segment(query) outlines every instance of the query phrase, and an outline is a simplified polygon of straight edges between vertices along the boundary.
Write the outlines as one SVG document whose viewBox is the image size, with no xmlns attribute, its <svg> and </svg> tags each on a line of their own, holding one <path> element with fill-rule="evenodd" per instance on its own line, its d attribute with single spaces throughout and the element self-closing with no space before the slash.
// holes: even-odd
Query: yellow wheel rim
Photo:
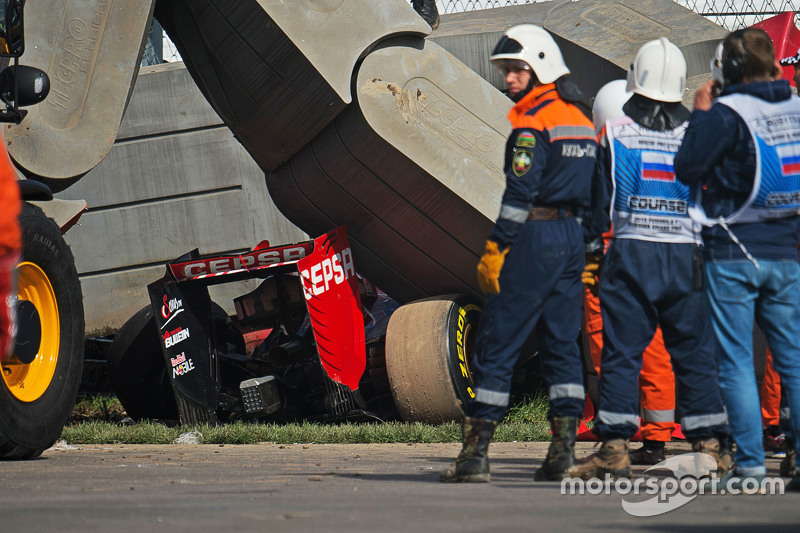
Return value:
<svg viewBox="0 0 800 533">
<path fill-rule="evenodd" d="M 57 364 L 60 342 L 60 326 L 57 302 L 52 286 L 46 274 L 37 264 L 22 261 L 17 268 L 18 299 L 30 301 L 37 309 L 41 323 L 42 337 L 38 354 L 30 364 L 23 364 L 14 356 L 2 364 L 2 374 L 6 385 L 16 398 L 24 402 L 32 402 L 41 397 L 48 388 L 54 375 Z"/>
</svg>

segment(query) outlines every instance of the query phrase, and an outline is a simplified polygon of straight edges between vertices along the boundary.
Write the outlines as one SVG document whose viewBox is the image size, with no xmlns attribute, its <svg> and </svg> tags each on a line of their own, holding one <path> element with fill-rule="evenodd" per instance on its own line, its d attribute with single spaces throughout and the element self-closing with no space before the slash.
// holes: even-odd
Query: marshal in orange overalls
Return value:
<svg viewBox="0 0 800 533">
<path fill-rule="evenodd" d="M 4 144 L 0 149 L 0 197 L 0 359 L 7 357 L 10 353 L 13 345 L 14 327 L 14 313 L 10 296 L 15 293 L 15 271 L 19 258 L 22 238 L 18 218 L 21 208 L 21 202 L 19 189 L 14 168 Z"/>
</svg>

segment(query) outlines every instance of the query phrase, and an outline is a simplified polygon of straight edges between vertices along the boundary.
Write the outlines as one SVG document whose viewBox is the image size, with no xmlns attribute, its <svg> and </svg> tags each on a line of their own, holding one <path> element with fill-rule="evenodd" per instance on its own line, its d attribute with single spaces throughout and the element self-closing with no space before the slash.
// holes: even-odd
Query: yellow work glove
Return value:
<svg viewBox="0 0 800 533">
<path fill-rule="evenodd" d="M 599 282 L 598 277 L 600 273 L 603 256 L 596 254 L 586 254 L 586 263 L 585 268 L 582 274 L 582 282 L 595 297 L 598 293 L 598 286 Z"/>
<path fill-rule="evenodd" d="M 499 251 L 497 243 L 488 239 L 486 243 L 485 251 L 477 267 L 478 279 L 479 285 L 482 291 L 487 294 L 499 294 L 500 290 L 499 281 L 499 276 L 503 266 L 506 254 L 511 250 L 508 246 L 503 252 Z"/>
</svg>

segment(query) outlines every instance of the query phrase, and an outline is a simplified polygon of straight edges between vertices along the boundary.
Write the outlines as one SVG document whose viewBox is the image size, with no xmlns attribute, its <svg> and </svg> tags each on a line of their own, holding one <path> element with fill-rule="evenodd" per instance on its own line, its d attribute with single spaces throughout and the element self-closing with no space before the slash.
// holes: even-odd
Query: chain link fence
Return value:
<svg viewBox="0 0 800 533">
<path fill-rule="evenodd" d="M 800 6 L 800 0 L 675 0 L 678 4 L 693 10 L 715 23 L 731 31 L 749 26 L 775 15 L 788 11 L 797 11 Z"/>
<path fill-rule="evenodd" d="M 713 22 L 729 30 L 733 30 L 749 26 L 771 16 L 787 11 L 797 11 L 800 6 L 800 0 L 673 0 L 678 4 L 699 13 Z M 439 11 L 444 14 L 544 2 L 550 0 L 437 0 Z"/>
<path fill-rule="evenodd" d="M 800 7 L 800 0 L 673 0 L 678 4 L 696 12 L 713 22 L 730 30 L 746 27 L 777 14 L 787 11 L 797 11 Z M 440 14 L 445 14 L 543 2 L 548 0 L 436 0 Z M 154 39 L 149 40 L 143 64 L 154 64 L 160 62 L 157 58 L 162 56 L 164 62 L 181 61 L 180 55 L 174 45 L 162 31 L 162 43 L 157 42 L 157 32 Z"/>
</svg>

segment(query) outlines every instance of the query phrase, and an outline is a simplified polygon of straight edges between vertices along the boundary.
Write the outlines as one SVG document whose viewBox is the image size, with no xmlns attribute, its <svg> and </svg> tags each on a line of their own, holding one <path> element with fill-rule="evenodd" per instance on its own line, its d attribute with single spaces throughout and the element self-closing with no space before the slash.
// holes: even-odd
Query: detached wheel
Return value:
<svg viewBox="0 0 800 533">
<path fill-rule="evenodd" d="M 84 320 L 82 294 L 72 254 L 62 237 L 60 228 L 37 207 L 24 203 L 20 218 L 23 234 L 23 248 L 17 274 L 19 309 L 25 311 L 18 314 L 18 339 L 25 339 L 27 346 L 2 364 L 2 380 L 0 384 L 0 459 L 27 459 L 36 457 L 55 443 L 74 406 L 82 374 L 84 342 Z M 35 352 L 26 353 L 32 345 Z"/>
<path fill-rule="evenodd" d="M 178 420 L 179 416 L 169 376 L 162 351 L 157 327 L 151 306 L 148 305 L 137 312 L 125 323 L 114 338 L 108 353 L 108 375 L 112 388 L 129 416 L 135 420 L 152 419 Z"/>
<path fill-rule="evenodd" d="M 481 309 L 473 300 L 462 296 L 450 295 L 421 300 L 402 306 L 394 312 L 389 321 L 386 337 L 386 366 L 392 393 L 398 413 L 404 420 L 431 423 L 440 423 L 457 419 L 463 416 L 463 406 L 466 401 L 474 397 L 473 386 L 469 365 L 473 353 L 475 336 Z"/>
</svg>

